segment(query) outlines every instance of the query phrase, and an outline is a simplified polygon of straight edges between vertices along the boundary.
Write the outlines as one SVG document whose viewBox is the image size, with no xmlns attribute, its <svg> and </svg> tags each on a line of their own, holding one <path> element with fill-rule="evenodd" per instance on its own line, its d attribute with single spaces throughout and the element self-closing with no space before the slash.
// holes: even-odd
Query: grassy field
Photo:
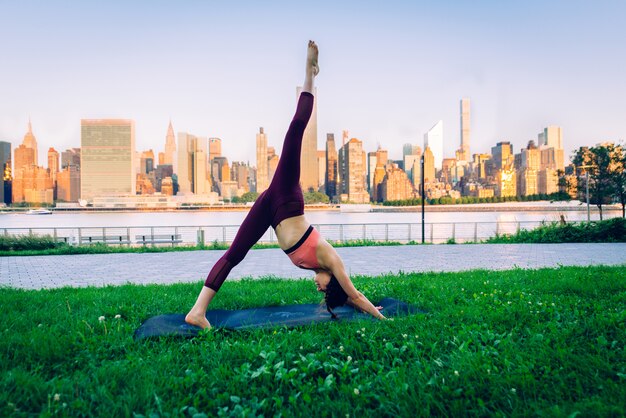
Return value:
<svg viewBox="0 0 626 418">
<path fill-rule="evenodd" d="M 240 332 L 210 331 L 190 341 L 170 338 L 135 343 L 132 333 L 145 318 L 162 313 L 184 312 L 194 300 L 201 283 L 28 291 L 0 288 L 0 305 L 4 308 L 0 320 L 0 416 L 83 416 L 277 416 L 427 416 L 431 415 L 568 416 L 623 416 L 626 410 L 626 270 L 622 266 L 533 270 L 485 271 L 439 274 L 410 274 L 355 278 L 355 285 L 373 301 L 389 296 L 413 303 L 429 313 L 387 321 L 334 322 L 312 326 Z M 211 307 L 231 309 L 321 301 L 311 281 L 263 280 L 227 281 Z"/>
</svg>

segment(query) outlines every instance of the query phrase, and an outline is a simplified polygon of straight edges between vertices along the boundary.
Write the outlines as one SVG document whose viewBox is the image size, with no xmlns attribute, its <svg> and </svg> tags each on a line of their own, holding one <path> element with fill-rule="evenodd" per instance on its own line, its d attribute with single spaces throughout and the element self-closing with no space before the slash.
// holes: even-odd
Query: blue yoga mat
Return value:
<svg viewBox="0 0 626 418">
<path fill-rule="evenodd" d="M 213 327 L 235 330 L 281 326 L 293 327 L 325 322 L 333 320 L 324 305 L 313 304 L 294 305 L 254 308 L 242 310 L 208 310 L 206 316 Z M 198 334 L 201 328 L 189 325 L 184 320 L 185 314 L 167 314 L 148 318 L 136 331 L 133 337 L 137 340 L 154 337 L 169 336 L 192 337 Z M 415 314 L 425 312 L 416 307 L 392 298 L 385 298 L 375 305 L 383 307 L 382 313 L 387 317 Z M 339 321 L 363 319 L 368 320 L 374 319 L 371 315 L 360 312 L 349 306 L 345 306 L 334 309 Z"/>
</svg>

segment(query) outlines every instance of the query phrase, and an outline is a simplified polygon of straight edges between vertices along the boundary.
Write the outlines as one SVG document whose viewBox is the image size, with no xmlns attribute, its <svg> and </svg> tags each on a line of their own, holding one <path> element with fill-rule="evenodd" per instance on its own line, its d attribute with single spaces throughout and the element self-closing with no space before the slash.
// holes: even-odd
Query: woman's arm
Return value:
<svg viewBox="0 0 626 418">
<path fill-rule="evenodd" d="M 386 319 L 374 305 L 360 292 L 355 288 L 345 269 L 343 262 L 332 246 L 322 239 L 319 244 L 317 254 L 320 265 L 324 268 L 332 272 L 341 286 L 348 296 L 348 303 L 353 306 L 379 319 Z"/>
</svg>

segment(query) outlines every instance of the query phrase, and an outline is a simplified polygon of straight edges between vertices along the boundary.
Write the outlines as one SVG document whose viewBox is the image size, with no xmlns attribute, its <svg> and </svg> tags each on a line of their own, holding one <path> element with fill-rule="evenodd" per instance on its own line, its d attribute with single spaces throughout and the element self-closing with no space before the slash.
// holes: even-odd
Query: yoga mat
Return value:
<svg viewBox="0 0 626 418">
<path fill-rule="evenodd" d="M 292 327 L 332 321 L 331 315 L 327 311 L 325 305 L 315 304 L 294 305 L 254 308 L 242 310 L 208 310 L 206 316 L 213 327 L 235 330 L 281 326 Z M 150 318 L 143 322 L 133 335 L 136 340 L 153 337 L 168 336 L 193 337 L 198 334 L 200 328 L 186 324 L 184 320 L 185 314 L 166 314 Z M 374 305 L 383 307 L 382 313 L 387 317 L 398 316 L 425 312 L 416 307 L 392 298 L 386 298 Z M 333 310 L 337 315 L 340 321 L 362 319 L 375 320 L 371 315 L 360 312 L 349 306 L 343 306 Z"/>
</svg>

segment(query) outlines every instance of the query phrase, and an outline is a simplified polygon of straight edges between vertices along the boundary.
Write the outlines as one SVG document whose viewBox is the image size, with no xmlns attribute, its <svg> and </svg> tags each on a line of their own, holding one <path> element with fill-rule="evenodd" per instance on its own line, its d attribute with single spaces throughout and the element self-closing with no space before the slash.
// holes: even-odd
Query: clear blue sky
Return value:
<svg viewBox="0 0 626 418">
<path fill-rule="evenodd" d="M 403 143 L 423 144 L 423 134 L 441 118 L 444 123 L 445 153 L 451 157 L 459 142 L 459 98 L 472 98 L 471 152 L 489 152 L 496 141 L 511 140 L 516 152 L 547 125 L 562 125 L 567 156 L 578 146 L 626 138 L 626 3 L 622 1 L 344 1 L 295 2 L 291 1 L 58 1 L 0 0 L 0 139 L 20 144 L 30 116 L 40 149 L 40 164 L 51 145 L 59 151 L 80 146 L 80 118 L 128 118 L 136 121 L 137 150 L 163 151 L 167 125 L 171 117 L 175 131 L 223 139 L 223 153 L 231 160 L 255 160 L 255 132 L 264 126 L 271 146 L 279 147 L 295 106 L 295 87 L 302 82 L 306 42 L 311 38 L 319 44 L 321 73 L 318 79 L 318 148 L 323 150 L 326 132 L 333 132 L 339 140 L 343 129 L 363 141 L 367 151 L 374 151 L 379 143 L 395 158 L 400 158 Z"/>
</svg>

